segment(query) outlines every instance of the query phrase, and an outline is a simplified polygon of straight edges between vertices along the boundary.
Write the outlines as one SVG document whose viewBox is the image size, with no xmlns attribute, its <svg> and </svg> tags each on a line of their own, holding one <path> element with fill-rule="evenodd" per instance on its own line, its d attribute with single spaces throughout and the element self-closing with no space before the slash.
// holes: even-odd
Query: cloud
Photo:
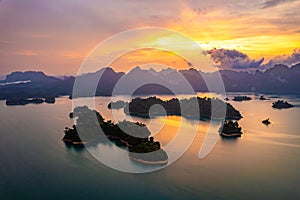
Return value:
<svg viewBox="0 0 300 200">
<path fill-rule="evenodd" d="M 251 60 L 247 55 L 236 50 L 234 50 L 222 49 L 224 48 L 218 49 L 215 48 L 207 51 L 204 53 L 210 55 L 211 59 L 215 63 L 217 67 L 225 69 L 255 69 L 259 67 L 264 60 L 264 58 L 263 58 L 259 60 Z"/>
<path fill-rule="evenodd" d="M 270 60 L 269 61 L 269 62 L 265 64 L 260 66 L 260 69 L 267 69 L 272 67 L 277 64 L 283 64 L 289 66 L 291 66 L 295 64 L 300 63 L 300 48 L 296 49 L 294 49 L 293 53 L 289 55 L 288 54 L 277 56 Z"/>
<path fill-rule="evenodd" d="M 265 1 L 261 4 L 261 8 L 263 8 L 263 9 L 277 6 L 281 4 L 283 4 L 295 1 L 296 0 L 267 0 L 269 1 Z"/>
<path fill-rule="evenodd" d="M 35 66 L 42 66 L 41 70 L 51 74 L 75 74 L 82 61 L 81 57 L 86 55 L 98 44 L 112 35 L 128 29 L 153 26 L 174 29 L 192 38 L 201 44 L 208 44 L 206 50 L 213 47 L 222 48 L 239 49 L 243 48 L 243 52 L 250 56 L 256 56 L 263 53 L 267 56 L 274 56 L 281 52 L 287 52 L 300 45 L 299 41 L 300 31 L 299 27 L 300 21 L 299 9 L 300 1 L 274 0 L 225 0 L 212 0 L 208 1 L 190 0 L 169 0 L 163 1 L 117 0 L 113 1 L 97 0 L 78 1 L 58 0 L 47 1 L 31 0 L 14 0 L 6 1 L 0 0 L 0 25 L 1 29 L 0 40 L 0 55 L 1 65 L 6 67 L 0 67 L 0 73 L 5 74 L 13 70 L 25 68 L 35 70 Z M 240 58 L 239 63 L 248 59 Z M 256 63 L 248 61 L 252 66 Z M 36 52 L 39 56 L 33 56 Z M 263 7 L 271 9 L 260 9 Z"/>
<path fill-rule="evenodd" d="M 40 54 L 38 52 L 31 50 L 24 50 L 20 51 L 14 53 L 17 55 L 24 56 L 37 56 Z"/>
<path fill-rule="evenodd" d="M 50 74 L 75 74 L 83 60 L 74 58 L 80 58 L 80 54 L 84 57 L 98 44 L 114 34 L 133 28 L 138 28 L 152 26 L 163 27 L 167 27 L 169 21 L 176 20 L 176 14 L 180 13 L 181 7 L 181 0 L 159 2 L 132 0 L 127 1 L 119 0 L 112 1 L 98 0 L 77 1 L 59 0 L 46 1 L 32 0 L 16 0 L 0 1 L 0 26 L 1 28 L 0 41 L 8 41 L 9 43 L 0 42 L 0 58 L 1 62 L 0 73 L 5 74 L 17 69 L 23 69 L 26 65 L 28 69 L 35 70 L 35 66 L 45 66 L 40 69 Z M 39 56 L 32 57 L 35 52 L 23 51 L 27 49 L 33 50 L 39 53 Z"/>
</svg>

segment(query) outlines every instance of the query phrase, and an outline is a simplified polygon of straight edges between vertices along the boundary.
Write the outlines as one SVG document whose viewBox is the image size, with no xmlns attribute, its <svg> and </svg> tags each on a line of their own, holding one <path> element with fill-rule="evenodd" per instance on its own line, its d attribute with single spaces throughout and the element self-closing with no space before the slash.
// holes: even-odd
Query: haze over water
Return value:
<svg viewBox="0 0 300 200">
<path fill-rule="evenodd" d="M 76 149 L 72 147 L 67 147 L 61 140 L 64 128 L 73 124 L 73 120 L 69 119 L 68 115 L 72 110 L 72 102 L 66 97 L 58 98 L 54 105 L 45 104 L 7 107 L 4 101 L 0 101 L 0 149 L 0 176 L 0 199 L 34 199 L 41 198 L 45 199 L 62 198 L 80 199 L 103 198 L 130 198 L 134 196 L 149 199 L 194 198 L 243 199 L 265 198 L 296 199 L 300 197 L 300 193 L 298 189 L 300 182 L 299 166 L 300 146 L 300 125 L 298 121 L 300 117 L 300 98 L 296 96 L 282 96 L 282 98 L 297 106 L 286 110 L 277 110 L 270 107 L 277 98 L 264 101 L 258 100 L 259 96 L 246 94 L 254 99 L 250 101 L 240 102 L 229 101 L 244 117 L 239 121 L 244 133 L 241 138 L 234 140 L 225 140 L 220 138 L 208 156 L 203 159 L 199 159 L 198 154 L 206 134 L 209 122 L 190 120 L 174 116 L 151 119 L 132 118 L 148 125 L 156 140 L 161 142 L 163 148 L 174 137 L 179 125 L 183 126 L 188 139 L 189 130 L 195 126 L 199 126 L 197 134 L 193 143 L 183 156 L 170 166 L 156 172 L 144 174 L 127 174 L 111 169 L 97 161 L 84 149 Z M 96 97 L 96 108 L 105 119 L 113 119 L 111 111 L 107 109 L 107 105 L 110 101 L 110 97 Z M 143 167 L 125 157 L 119 161 L 132 163 L 132 167 Z M 263 125 L 261 121 L 269 117 L 272 124 L 268 126 Z M 123 110 L 116 110 L 118 117 L 125 117 Z M 229 93 L 229 100 L 238 93 Z M 158 96 L 164 99 L 173 98 L 170 96 Z M 107 152 L 112 148 L 117 148 L 113 146 L 107 146 Z M 123 99 L 122 95 L 112 99 Z M 199 93 L 198 96 L 208 95 Z M 157 133 L 160 127 L 164 128 Z M 264 95 L 270 98 L 272 95 Z"/>
</svg>

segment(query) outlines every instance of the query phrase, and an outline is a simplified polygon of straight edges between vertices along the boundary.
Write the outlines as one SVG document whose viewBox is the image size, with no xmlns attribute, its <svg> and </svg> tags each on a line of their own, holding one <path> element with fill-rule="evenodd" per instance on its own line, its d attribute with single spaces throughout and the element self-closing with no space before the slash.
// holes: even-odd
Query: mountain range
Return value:
<svg viewBox="0 0 300 200">
<path fill-rule="evenodd" d="M 76 96 L 102 96 L 134 94 L 144 95 L 151 94 L 182 94 L 198 92 L 206 92 L 208 89 L 204 80 L 214 80 L 219 75 L 218 72 L 205 73 L 192 68 L 185 70 L 177 70 L 168 68 L 160 71 L 156 71 L 152 69 L 146 70 L 137 67 L 126 73 L 120 72 L 116 72 L 111 68 L 104 68 L 94 73 L 89 73 L 80 75 L 75 78 L 74 76 L 60 77 L 49 76 L 42 72 L 33 71 L 19 72 L 13 72 L 7 75 L 5 79 L 0 81 L 0 99 L 40 97 L 53 97 L 65 95 L 72 95 L 75 80 L 81 83 L 81 90 Z M 300 94 L 300 63 L 289 67 L 285 65 L 279 64 L 263 72 L 258 70 L 252 73 L 246 72 L 241 72 L 230 70 L 221 70 L 219 71 L 223 80 L 225 88 L 227 92 L 253 92 L 257 93 Z M 96 92 L 90 90 L 94 83 L 98 83 L 97 85 Z"/>
</svg>

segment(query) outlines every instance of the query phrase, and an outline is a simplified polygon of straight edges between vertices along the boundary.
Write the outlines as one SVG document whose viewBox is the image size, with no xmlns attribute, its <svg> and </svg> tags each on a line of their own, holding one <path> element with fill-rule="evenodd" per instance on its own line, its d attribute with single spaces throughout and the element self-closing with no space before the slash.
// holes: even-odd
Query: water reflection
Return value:
<svg viewBox="0 0 300 200">
<path fill-rule="evenodd" d="M 237 142 L 239 138 L 235 137 L 221 137 L 220 135 L 221 141 L 221 143 L 226 145 L 230 144 L 228 145 L 236 144 L 236 142 Z"/>
<path fill-rule="evenodd" d="M 168 199 L 184 198 L 192 195 L 196 199 L 257 199 L 261 198 L 268 199 L 276 198 L 281 199 L 298 199 L 300 195 L 299 189 L 300 179 L 299 169 L 300 163 L 300 123 L 300 107 L 280 111 L 270 108 L 274 99 L 264 101 L 254 100 L 247 102 L 230 102 L 242 113 L 243 117 L 239 122 L 244 132 L 243 136 L 237 140 L 219 140 L 211 153 L 204 159 L 200 160 L 197 156 L 208 129 L 208 122 L 183 120 L 186 136 L 190 133 L 189 128 L 197 125 L 198 131 L 193 143 L 183 156 L 172 165 L 165 169 L 155 173 L 135 175 L 120 173 L 100 164 L 85 150 L 79 151 L 66 147 L 61 140 L 65 126 L 71 126 L 74 122 L 67 118 L 72 109 L 72 102 L 67 98 L 58 98 L 54 105 L 31 105 L 12 107 L 6 107 L 4 101 L 0 101 L 1 114 L 0 149 L 0 172 L 1 176 L 0 199 L 14 199 L 35 199 L 44 196 L 62 199 L 68 197 L 75 199 L 87 197 L 96 199 L 105 198 L 132 198 L 132 187 L 136 188 L 137 196 L 142 196 L 149 199 L 157 199 L 161 197 Z M 172 117 L 163 119 L 158 118 L 149 120 L 137 118 L 132 118 L 136 121 L 151 123 L 153 127 L 166 121 L 166 125 L 155 136 L 163 145 L 167 144 L 174 136 L 180 118 Z M 96 108 L 107 119 L 114 119 L 107 107 L 111 97 L 96 97 Z M 126 162 L 141 168 L 140 164 L 129 160 L 126 153 L 125 160 L 115 158 L 119 163 Z M 102 153 L 106 155 L 113 148 L 119 148 L 115 145 L 100 144 L 106 148 Z M 300 98 L 280 97 L 296 105 L 300 103 Z M 264 126 L 260 121 L 269 117 L 273 123 L 268 127 Z M 94 150 L 101 153 L 95 145 Z M 272 95 L 264 95 L 268 99 Z M 252 95 L 242 93 L 239 95 Z M 117 112 L 123 113 L 122 109 Z M 6 198 L 5 194 L 11 195 Z"/>
<path fill-rule="evenodd" d="M 83 144 L 73 145 L 69 143 L 64 143 L 67 150 L 69 151 L 73 151 L 73 150 L 79 153 L 80 153 L 85 150 L 85 146 Z"/>
</svg>

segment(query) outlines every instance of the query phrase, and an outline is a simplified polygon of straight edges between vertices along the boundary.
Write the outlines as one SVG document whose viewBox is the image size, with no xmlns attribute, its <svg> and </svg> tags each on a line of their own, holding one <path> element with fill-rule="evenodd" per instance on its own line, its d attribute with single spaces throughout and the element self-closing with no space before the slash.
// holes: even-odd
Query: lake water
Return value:
<svg viewBox="0 0 300 200">
<path fill-rule="evenodd" d="M 129 198 L 136 199 L 197 199 L 201 198 L 218 199 L 293 199 L 300 199 L 300 170 L 300 96 L 280 96 L 284 99 L 297 106 L 291 109 L 281 110 L 272 109 L 271 105 L 277 98 L 261 101 L 253 94 L 247 94 L 254 99 L 250 101 L 238 102 L 229 101 L 233 106 L 240 111 L 243 117 L 239 122 L 244 132 L 243 136 L 236 140 L 225 140 L 220 138 L 210 153 L 204 159 L 199 159 L 198 154 L 206 136 L 209 125 L 208 121 L 195 121 L 173 116 L 166 118 L 162 117 L 151 119 L 132 118 L 132 120 L 139 121 L 146 123 L 156 139 L 161 142 L 162 146 L 167 146 L 175 136 L 180 126 L 186 135 L 180 138 L 181 142 L 188 140 L 192 130 L 197 129 L 197 133 L 191 145 L 180 158 L 171 165 L 158 171 L 142 174 L 133 174 L 120 172 L 110 168 L 98 161 L 86 150 L 67 147 L 61 140 L 64 128 L 73 124 L 73 120 L 69 119 L 68 115 L 72 109 L 72 101 L 66 97 L 58 98 L 54 105 L 48 104 L 6 107 L 4 100 L 0 102 L 0 199 L 111 199 Z M 113 119 L 113 115 L 106 105 L 110 102 L 111 97 L 96 97 L 95 106 L 105 119 Z M 126 156 L 119 159 L 120 164 L 127 163 L 129 168 L 140 169 L 143 165 L 131 162 Z M 115 110 L 116 122 L 126 117 L 122 110 Z M 269 117 L 272 124 L 268 126 L 263 125 L 261 121 Z M 230 99 L 235 95 L 246 95 L 244 94 L 228 93 Z M 106 146 L 106 152 L 113 150 L 114 146 Z M 171 96 L 160 96 L 168 100 Z M 199 97 L 209 95 L 198 93 Z M 122 99 L 125 97 L 113 97 L 113 99 Z M 85 101 L 83 98 L 76 101 Z M 272 97 L 271 94 L 264 97 Z M 213 127 L 216 131 L 218 126 Z"/>
</svg>

